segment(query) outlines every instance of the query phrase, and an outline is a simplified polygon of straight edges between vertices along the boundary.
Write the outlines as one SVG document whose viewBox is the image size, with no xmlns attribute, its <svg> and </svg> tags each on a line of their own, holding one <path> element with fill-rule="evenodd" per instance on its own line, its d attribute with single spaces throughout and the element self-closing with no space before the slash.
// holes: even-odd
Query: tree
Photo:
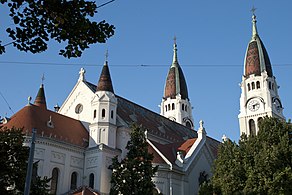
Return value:
<svg viewBox="0 0 292 195">
<path fill-rule="evenodd" d="M 0 157 L 1 155 L 0 162 L 1 166 L 0 167 L 0 194 L 23 194 L 24 190 L 26 175 L 27 166 L 27 162 L 29 154 L 29 147 L 23 146 L 24 136 L 21 129 L 12 128 L 12 129 L 0 129 Z M 49 179 L 45 177 L 42 180 L 35 172 L 33 180 L 31 184 L 31 194 L 44 194 L 42 195 L 48 194 L 48 189 L 47 191 Z M 37 168 L 37 163 L 34 163 L 35 168 Z"/>
<path fill-rule="evenodd" d="M 258 135 L 248 137 L 244 134 L 240 139 L 239 144 L 229 141 L 224 142 L 219 149 L 218 157 L 214 164 L 213 176 L 212 176 L 210 185 L 205 185 L 203 189 L 206 190 L 206 186 L 215 194 L 290 194 L 292 190 L 292 126 L 290 122 L 287 123 L 276 118 L 266 118 L 260 122 Z"/>
<path fill-rule="evenodd" d="M 154 167 L 152 166 L 153 154 L 148 153 L 148 146 L 144 132 L 146 130 L 140 126 L 135 125 L 132 127 L 131 138 L 127 144 L 126 148 L 128 152 L 125 158 L 120 162 L 118 161 L 118 157 L 113 158 L 111 169 L 113 170 L 112 175 L 111 182 L 112 186 L 110 192 L 111 195 L 122 194 L 144 194 L 151 195 L 155 190 L 155 186 L 153 182 L 152 183 L 152 178 L 157 171 L 158 166 Z"/>
<path fill-rule="evenodd" d="M 11 28 L 6 29 L 8 36 L 12 39 L 12 43 L 7 43 L 3 45 L 0 40 L 0 54 L 5 53 L 5 46 L 12 44 L 16 48 L 21 51 L 36 53 L 42 52 L 47 50 L 47 43 L 51 38 L 59 43 L 66 43 L 65 48 L 60 50 L 59 54 L 68 58 L 81 56 L 82 52 L 92 44 L 99 43 L 105 43 L 107 39 L 114 34 L 114 26 L 109 24 L 103 20 L 98 23 L 90 20 L 97 12 L 97 6 L 95 1 L 77 0 L 68 1 L 64 0 L 14 0 L 10 1 L 4 0 L 0 0 L 1 4 L 7 4 L 10 9 L 10 16 L 15 26 Z"/>
<path fill-rule="evenodd" d="M 19 192 L 23 192 L 25 181 L 27 165 L 26 162 L 28 158 L 28 151 L 29 153 L 28 147 L 23 147 L 24 138 L 22 134 L 22 130 L 13 128 L 11 129 L 0 129 L 0 157 L 1 155 L 0 162 L 1 166 L 0 167 L 0 194 L 10 194 Z M 6 190 L 10 188 L 12 190 Z"/>
</svg>

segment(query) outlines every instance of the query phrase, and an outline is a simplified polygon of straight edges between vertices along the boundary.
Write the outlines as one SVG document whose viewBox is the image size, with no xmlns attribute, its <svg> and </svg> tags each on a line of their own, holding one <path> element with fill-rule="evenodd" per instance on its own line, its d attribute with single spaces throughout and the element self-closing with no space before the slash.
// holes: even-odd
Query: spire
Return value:
<svg viewBox="0 0 292 195">
<path fill-rule="evenodd" d="M 252 14 L 253 12 L 252 19 L 253 26 L 252 29 L 252 37 L 255 41 L 256 37 L 257 36 L 258 36 L 257 28 L 256 25 L 256 21 L 257 23 L 255 12 L 256 8 L 254 6 L 251 10 Z"/>
<path fill-rule="evenodd" d="M 46 102 L 45 94 L 44 90 L 44 86 L 43 83 L 42 83 L 39 89 L 36 97 L 34 103 L 34 105 L 38 106 L 42 108 L 47 109 Z"/>
<path fill-rule="evenodd" d="M 175 96 L 180 94 L 182 99 L 188 99 L 188 92 L 186 83 L 183 72 L 178 62 L 177 57 L 177 49 L 176 38 L 174 38 L 174 46 L 173 50 L 174 52 L 173 57 L 173 61 L 168 73 L 168 75 L 166 81 L 164 93 L 164 98 L 166 99 L 169 97 L 173 99 L 177 97 Z"/>
<path fill-rule="evenodd" d="M 255 13 L 256 8 L 253 7 L 251 11 L 252 11 L 253 15 L 252 16 L 252 37 L 248 45 L 245 58 L 245 63 L 244 76 L 248 76 L 254 74 L 258 76 L 262 75 L 260 74 L 266 71 L 269 77 L 273 76 L 271 64 L 269 57 L 264 45 L 259 36 L 258 33 L 256 24 L 257 22 L 256 18 Z"/>
<path fill-rule="evenodd" d="M 96 90 L 97 91 L 108 91 L 114 93 L 114 92 L 111 79 L 110 73 L 108 65 L 108 51 L 106 51 L 105 58 L 105 62 L 103 67 L 102 70 L 98 83 Z"/>
<path fill-rule="evenodd" d="M 177 53 L 177 47 L 176 40 L 176 36 L 174 36 L 174 40 L 173 51 L 174 52 L 173 55 L 173 60 L 172 64 L 173 66 L 177 64 L 178 64 Z"/>
</svg>

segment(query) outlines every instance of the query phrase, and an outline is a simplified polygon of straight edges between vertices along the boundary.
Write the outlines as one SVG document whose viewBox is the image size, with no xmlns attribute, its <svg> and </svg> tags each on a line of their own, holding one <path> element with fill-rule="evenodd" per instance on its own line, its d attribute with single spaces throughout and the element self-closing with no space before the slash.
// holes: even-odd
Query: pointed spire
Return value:
<svg viewBox="0 0 292 195">
<path fill-rule="evenodd" d="M 254 6 L 251 10 L 252 14 L 253 12 L 252 19 L 253 26 L 252 29 L 252 38 L 255 39 L 258 34 L 257 30 L 256 21 L 257 23 L 255 12 L 256 8 Z"/>
<path fill-rule="evenodd" d="M 176 35 L 175 37 L 174 35 L 174 41 L 173 50 L 174 54 L 173 55 L 173 60 L 172 64 L 173 66 L 177 64 L 178 64 L 177 51 L 177 50 Z"/>
<path fill-rule="evenodd" d="M 112 83 L 109 69 L 108 64 L 108 51 L 106 51 L 105 58 L 105 62 L 103 67 L 102 70 L 99 80 L 96 90 L 97 91 L 108 91 L 114 93 L 113 87 Z"/>
<path fill-rule="evenodd" d="M 44 87 L 43 82 L 40 87 L 34 102 L 34 105 L 38 106 L 42 108 L 47 109 L 46 102 L 45 94 L 44 89 Z"/>
</svg>

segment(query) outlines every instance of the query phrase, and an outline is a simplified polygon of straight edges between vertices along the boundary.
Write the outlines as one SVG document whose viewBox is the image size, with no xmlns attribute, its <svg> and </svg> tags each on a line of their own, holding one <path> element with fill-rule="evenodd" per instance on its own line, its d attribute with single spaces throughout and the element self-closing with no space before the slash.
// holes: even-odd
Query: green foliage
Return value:
<svg viewBox="0 0 292 195">
<path fill-rule="evenodd" d="M 140 126 L 134 125 L 132 128 L 131 136 L 131 140 L 127 144 L 126 148 L 128 151 L 127 156 L 120 162 L 118 161 L 118 157 L 113 158 L 112 165 L 111 167 L 113 171 L 111 181 L 112 187 L 110 191 L 110 195 L 123 194 L 145 194 L 149 195 L 154 193 L 155 186 L 153 182 L 152 183 L 152 178 L 157 171 L 158 166 L 152 167 L 153 154 L 148 153 L 148 145 L 144 133 L 145 129 Z"/>
<path fill-rule="evenodd" d="M 291 143 L 292 127 L 291 123 L 287 123 L 275 118 L 265 118 L 260 124 L 259 129 L 260 129 L 257 136 L 249 136 L 243 135 L 238 145 L 237 143 L 229 141 L 225 142 L 219 148 L 218 158 L 215 162 L 213 171 L 214 175 L 211 179 L 211 185 L 207 188 L 213 190 L 214 194 L 288 194 L 292 192 L 292 147 Z"/>
<path fill-rule="evenodd" d="M 53 39 L 59 43 L 63 43 L 67 44 L 64 49 L 60 50 L 59 54 L 68 58 L 81 56 L 82 52 L 92 44 L 99 43 L 105 43 L 107 39 L 114 34 L 114 26 L 107 23 L 103 20 L 98 23 L 89 19 L 95 15 L 97 7 L 95 1 L 77 0 L 71 1 L 59 0 L 52 0 L 48 1 L 44 0 L 12 0 L 14 1 L 1 0 L 1 4 L 7 4 L 10 9 L 10 13 L 9 15 L 15 25 L 13 28 L 6 28 L 9 37 L 14 41 L 11 42 L 18 50 L 27 52 L 36 53 L 42 52 L 47 50 L 47 42 L 51 39 Z M 5 52 L 5 46 L 10 44 L 2 45 L 0 41 L 0 55 Z"/>
<path fill-rule="evenodd" d="M 27 164 L 26 162 L 28 158 L 28 151 L 29 153 L 28 147 L 23 147 L 23 143 L 24 139 L 21 129 L 11 128 L 13 129 L 0 129 L 0 157 L 1 155 L 0 162 L 1 166 L 0 167 L 0 194 L 17 194 L 17 192 L 23 192 L 25 181 Z M 8 187 L 13 187 L 14 185 L 14 190 L 7 190 Z"/>
<path fill-rule="evenodd" d="M 26 175 L 27 166 L 27 162 L 29 154 L 29 148 L 24 146 L 23 147 L 24 136 L 22 133 L 22 129 L 18 129 L 14 128 L 10 129 L 0 129 L 0 157 L 1 155 L 0 162 L 1 166 L 0 167 L 0 194 L 23 194 L 24 190 Z M 35 194 L 44 195 L 48 194 L 48 182 L 51 180 L 46 177 L 42 179 L 36 175 L 31 184 L 31 194 Z M 33 166 L 38 166 L 35 162 Z"/>
</svg>

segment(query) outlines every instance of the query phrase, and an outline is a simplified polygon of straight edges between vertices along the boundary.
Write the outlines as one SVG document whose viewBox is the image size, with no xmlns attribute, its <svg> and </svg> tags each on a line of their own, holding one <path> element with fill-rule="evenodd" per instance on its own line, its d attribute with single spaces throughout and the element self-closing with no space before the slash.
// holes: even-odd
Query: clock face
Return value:
<svg viewBox="0 0 292 195">
<path fill-rule="evenodd" d="M 280 100 L 276 98 L 276 100 L 275 98 L 273 103 L 275 108 L 277 112 L 280 112 L 281 110 L 281 105 Z"/>
<path fill-rule="evenodd" d="M 257 111 L 260 107 L 260 102 L 258 100 L 254 99 L 253 99 L 249 101 L 248 104 L 248 108 L 249 110 L 255 112 L 253 111 Z"/>
</svg>

